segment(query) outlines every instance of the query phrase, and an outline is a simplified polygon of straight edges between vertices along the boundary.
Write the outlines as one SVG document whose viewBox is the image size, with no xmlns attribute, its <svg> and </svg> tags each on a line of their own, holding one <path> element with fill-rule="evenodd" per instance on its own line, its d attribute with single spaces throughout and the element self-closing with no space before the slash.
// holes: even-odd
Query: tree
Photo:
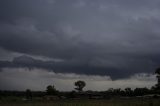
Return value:
<svg viewBox="0 0 160 106">
<path fill-rule="evenodd" d="M 157 75 L 160 75 L 160 68 L 157 68 L 155 72 Z"/>
<path fill-rule="evenodd" d="M 134 90 L 134 95 L 137 96 L 142 96 L 148 94 L 149 94 L 149 89 L 147 88 L 137 88 L 135 89 Z"/>
<path fill-rule="evenodd" d="M 55 88 L 53 84 L 53 86 L 49 85 L 49 87 L 48 85 L 46 89 L 47 95 L 56 95 L 57 94 L 57 90 Z"/>
<path fill-rule="evenodd" d="M 132 96 L 132 94 L 133 92 L 131 88 L 125 88 L 125 92 L 127 96 Z"/>
<path fill-rule="evenodd" d="M 155 72 L 157 75 L 158 82 L 155 86 L 155 88 L 160 90 L 160 68 L 157 68 Z"/>
<path fill-rule="evenodd" d="M 114 89 L 113 91 L 114 95 L 120 95 L 121 91 L 121 89 L 119 87 L 118 89 Z"/>
<path fill-rule="evenodd" d="M 80 92 L 84 90 L 83 89 L 86 85 L 87 84 L 83 81 L 80 81 L 80 80 L 76 82 L 75 83 L 76 88 L 75 89 Z"/>
<path fill-rule="evenodd" d="M 27 89 L 26 92 L 26 99 L 28 100 L 32 100 L 32 93 L 30 89 Z"/>
</svg>

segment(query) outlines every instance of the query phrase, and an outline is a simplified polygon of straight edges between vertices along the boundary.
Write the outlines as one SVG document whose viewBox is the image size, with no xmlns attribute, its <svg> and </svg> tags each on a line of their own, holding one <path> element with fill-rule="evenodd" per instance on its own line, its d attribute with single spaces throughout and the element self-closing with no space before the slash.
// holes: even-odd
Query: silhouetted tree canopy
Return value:
<svg viewBox="0 0 160 106">
<path fill-rule="evenodd" d="M 28 100 L 32 100 L 32 93 L 30 89 L 27 89 L 26 92 L 26 99 Z"/>
<path fill-rule="evenodd" d="M 155 72 L 156 74 L 160 75 L 160 68 L 157 68 Z"/>
<path fill-rule="evenodd" d="M 57 91 L 54 86 L 55 85 L 51 86 L 53 85 L 49 85 L 48 87 L 47 85 L 46 91 L 47 95 L 56 95 L 57 93 Z"/>
<path fill-rule="evenodd" d="M 75 83 L 76 88 L 75 89 L 80 92 L 84 90 L 83 89 L 86 85 L 87 84 L 83 81 L 80 81 L 80 80 L 76 82 Z"/>
</svg>

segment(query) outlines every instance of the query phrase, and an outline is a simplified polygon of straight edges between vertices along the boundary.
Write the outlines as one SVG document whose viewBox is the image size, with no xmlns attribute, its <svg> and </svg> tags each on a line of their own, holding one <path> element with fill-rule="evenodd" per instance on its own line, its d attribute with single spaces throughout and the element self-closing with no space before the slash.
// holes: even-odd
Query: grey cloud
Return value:
<svg viewBox="0 0 160 106">
<path fill-rule="evenodd" d="M 101 66 L 94 64 L 86 63 L 82 61 L 83 62 L 78 62 L 77 60 L 69 61 L 61 60 L 63 61 L 53 61 L 55 60 L 46 61 L 38 59 L 35 59 L 29 56 L 28 56 L 22 55 L 24 56 L 16 57 L 12 60 L 14 61 L 0 61 L 0 67 L 1 69 L 6 68 L 26 68 L 31 70 L 32 71 L 34 69 L 42 69 L 57 73 L 72 73 L 79 74 L 96 75 L 100 75 L 105 76 L 103 75 L 108 75 L 112 76 L 113 79 L 121 78 L 124 77 L 128 77 L 126 76 L 130 73 L 123 74 L 121 72 L 123 71 L 118 72 L 118 69 L 117 69 L 113 67 L 108 66 L 108 67 Z M 127 70 L 122 70 L 125 71 Z M 118 75 L 116 74 L 119 73 Z"/>
<path fill-rule="evenodd" d="M 123 58 L 115 57 L 113 59 L 113 57 L 108 60 L 103 59 L 103 60 L 100 58 L 95 58 L 86 62 L 86 60 L 82 60 L 80 61 L 76 59 L 77 60 L 59 60 L 55 59 L 49 60 L 36 59 L 29 56 L 27 56 L 23 55 L 23 56 L 16 57 L 11 61 L 0 61 L 0 68 L 26 68 L 31 70 L 34 69 L 44 69 L 52 72 L 59 73 L 73 73 L 77 74 L 96 75 L 103 75 L 101 76 L 107 75 L 111 76 L 112 79 L 128 78 L 129 76 L 134 74 L 135 73 L 141 73 L 143 72 L 152 73 L 155 71 L 150 72 L 147 70 L 152 70 L 153 66 L 155 66 L 155 63 L 148 59 L 142 59 L 136 60 L 138 59 L 125 60 L 125 62 Z M 132 68 L 129 67 L 134 65 L 136 65 L 136 67 Z M 121 61 L 124 61 L 122 64 Z M 130 69 L 129 71 L 127 70 Z"/>
<path fill-rule="evenodd" d="M 83 80 L 85 81 L 87 85 L 86 84 L 85 90 L 97 90 L 99 91 L 104 90 L 104 91 L 110 88 L 121 88 L 123 89 L 127 87 L 131 87 L 133 89 L 137 87 L 147 87 L 149 88 L 156 84 L 156 79 L 155 75 L 148 74 L 144 73 L 141 73 L 133 75 L 129 78 L 125 79 L 117 80 L 112 81 L 109 76 L 87 75 L 69 74 L 58 73 L 50 72 L 46 70 L 40 70 L 34 69 L 33 71 L 27 70 L 29 69 L 17 68 L 4 68 L 0 75 L 0 82 L 2 86 L 1 85 L 0 89 L 15 90 L 26 90 L 26 88 L 28 88 L 34 90 L 42 90 L 44 91 L 49 84 L 54 84 L 56 88 L 57 89 L 63 91 L 70 91 L 74 89 L 74 82 L 78 80 Z"/>
<path fill-rule="evenodd" d="M 69 0 L 33 0 L 13 0 L 0 1 L 0 12 L 2 13 L 0 16 L 0 47 L 11 52 L 30 55 L 43 56 L 53 59 L 57 58 L 66 61 L 61 63 L 56 63 L 56 65 L 51 66 L 46 64 L 45 69 L 51 69 L 57 72 L 67 72 L 87 74 L 109 75 L 113 78 L 118 78 L 127 77 L 132 74 L 140 72 L 153 73 L 154 69 L 158 66 L 160 61 L 159 57 L 160 49 L 159 51 L 160 40 L 159 31 L 160 25 L 159 0 L 141 0 L 137 1 L 129 0 Z M 47 63 L 43 62 L 32 66 L 40 68 L 44 68 L 43 64 Z"/>
</svg>

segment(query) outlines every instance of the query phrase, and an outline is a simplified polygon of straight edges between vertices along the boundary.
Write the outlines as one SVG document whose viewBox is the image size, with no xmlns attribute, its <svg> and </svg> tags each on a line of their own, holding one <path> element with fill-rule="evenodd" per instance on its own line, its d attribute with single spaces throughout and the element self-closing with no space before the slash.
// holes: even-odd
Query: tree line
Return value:
<svg viewBox="0 0 160 106">
<path fill-rule="evenodd" d="M 158 83 L 154 86 L 150 88 L 151 89 L 145 87 L 143 88 L 134 88 L 136 89 L 127 88 L 123 89 L 119 88 L 113 89 L 115 88 L 111 88 L 105 91 L 93 91 L 89 90 L 87 91 L 83 91 L 83 89 L 86 85 L 86 82 L 81 80 L 79 80 L 74 83 L 75 87 L 73 91 L 63 92 L 56 89 L 54 85 L 49 85 L 47 86 L 45 91 L 32 91 L 29 89 L 28 89 L 25 91 L 5 91 L 0 90 L 0 100 L 2 97 L 11 96 L 26 97 L 26 99 L 31 100 L 32 100 L 33 97 L 37 97 L 52 96 L 56 96 L 60 98 L 67 98 L 88 97 L 88 98 L 92 97 L 107 98 L 115 96 L 130 97 L 138 96 L 151 95 L 151 94 L 157 96 L 155 95 L 160 95 L 160 68 L 157 68 L 155 72 L 157 75 Z"/>
</svg>

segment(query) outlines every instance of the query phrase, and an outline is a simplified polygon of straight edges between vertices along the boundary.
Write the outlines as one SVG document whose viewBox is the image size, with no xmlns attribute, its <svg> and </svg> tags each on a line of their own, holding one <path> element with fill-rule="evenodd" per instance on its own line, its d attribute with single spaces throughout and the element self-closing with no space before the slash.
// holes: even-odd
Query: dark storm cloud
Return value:
<svg viewBox="0 0 160 106">
<path fill-rule="evenodd" d="M 96 75 L 111 75 L 113 79 L 118 77 L 122 77 L 126 76 L 127 73 L 125 71 L 125 74 L 121 72 L 119 72 L 116 68 L 110 67 L 104 67 L 96 66 L 92 66 L 86 63 L 76 63 L 73 61 L 52 61 L 54 60 L 49 61 L 45 61 L 32 58 L 33 57 L 22 55 L 24 56 L 16 57 L 11 61 L 0 61 L 0 67 L 1 69 L 6 68 L 26 68 L 30 70 L 37 69 L 43 69 L 51 71 L 54 71 L 56 73 L 75 73 L 79 74 Z"/>
<path fill-rule="evenodd" d="M 0 47 L 11 52 L 48 57 L 54 59 L 59 59 L 64 60 L 63 62 L 50 64 L 42 61 L 38 63 L 30 63 L 31 66 L 41 68 L 50 69 L 57 72 L 65 72 L 89 74 L 109 75 L 114 78 L 127 77 L 134 73 L 139 73 L 143 72 L 152 73 L 154 69 L 159 65 L 160 49 L 159 51 L 160 41 L 160 19 L 159 6 L 160 2 L 157 0 L 140 0 L 138 1 L 128 0 L 60 0 L 13 0 L 0 0 Z M 7 64 L 11 64 L 14 62 L 9 62 Z M 17 63 L 14 67 L 18 67 Z M 9 67 L 11 65 L 5 65 Z M 27 64 L 26 67 L 30 67 Z"/>
</svg>

